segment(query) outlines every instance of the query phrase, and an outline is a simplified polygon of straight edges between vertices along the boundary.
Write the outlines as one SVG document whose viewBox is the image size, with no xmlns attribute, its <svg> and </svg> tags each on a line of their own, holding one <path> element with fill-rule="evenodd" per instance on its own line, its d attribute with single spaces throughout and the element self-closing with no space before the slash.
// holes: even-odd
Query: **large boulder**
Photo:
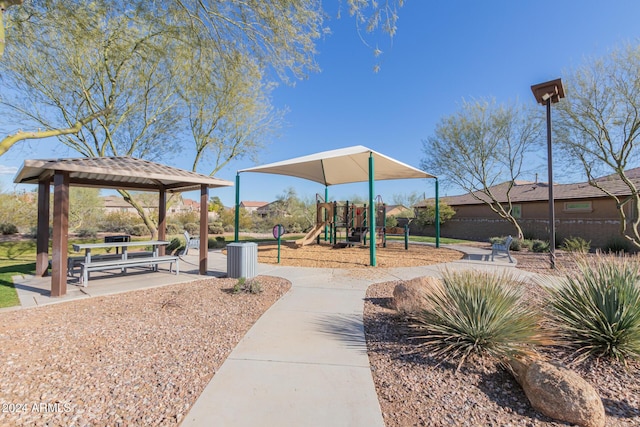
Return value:
<svg viewBox="0 0 640 427">
<path fill-rule="evenodd" d="M 584 427 L 605 427 L 605 410 L 601 399 L 596 391 L 589 383 L 576 373 L 563 366 L 539 360 L 519 359 L 513 359 L 509 362 L 513 373 L 534 408 L 549 417 Z"/>
<path fill-rule="evenodd" d="M 410 315 L 423 309 L 425 296 L 436 286 L 440 285 L 439 279 L 425 276 L 416 278 L 402 282 L 395 286 L 393 293 L 393 299 L 392 306 L 400 313 L 406 315 Z"/>
</svg>

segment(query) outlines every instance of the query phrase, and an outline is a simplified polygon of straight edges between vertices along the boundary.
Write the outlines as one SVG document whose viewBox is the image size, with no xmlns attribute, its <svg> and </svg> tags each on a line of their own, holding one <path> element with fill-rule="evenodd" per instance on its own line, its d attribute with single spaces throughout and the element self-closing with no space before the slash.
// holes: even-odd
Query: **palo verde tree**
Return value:
<svg viewBox="0 0 640 427">
<path fill-rule="evenodd" d="M 640 134 L 640 45 L 626 45 L 601 58 L 593 59 L 563 78 L 567 95 L 554 109 L 558 114 L 553 128 L 557 135 L 553 144 L 560 149 L 563 162 L 583 170 L 590 185 L 599 189 L 616 202 L 620 220 L 620 234 L 634 245 L 640 248 L 640 217 L 637 213 L 640 205 L 637 182 L 628 175 L 628 170 L 640 164 L 640 150 L 636 147 Z M 611 187 L 609 179 L 602 179 L 603 175 L 610 175 L 627 188 L 623 195 Z"/>
<path fill-rule="evenodd" d="M 511 198 L 511 191 L 517 179 L 525 172 L 524 167 L 526 156 L 540 145 L 541 120 L 526 107 L 514 105 L 499 105 L 494 101 L 479 100 L 472 102 L 464 102 L 461 110 L 451 116 L 445 117 L 436 125 L 435 134 L 423 142 L 424 157 L 421 163 L 422 168 L 443 177 L 443 181 L 457 186 L 470 193 L 473 197 L 489 206 L 491 210 L 513 225 L 519 238 L 523 237 L 522 229 L 513 214 Z"/>
<path fill-rule="evenodd" d="M 315 41 L 325 33 L 325 12 L 320 1 L 298 0 L 273 0 L 257 2 L 204 0 L 128 1 L 30 0 L 6 13 L 12 35 L 0 65 L 0 87 L 11 91 L 1 90 L 0 113 L 30 127 L 43 129 L 83 156 L 133 156 L 150 160 L 169 160 L 178 152 L 194 152 L 193 170 L 212 174 L 237 157 L 255 155 L 272 130 L 278 127 L 281 115 L 272 108 L 270 95 L 274 82 L 300 78 L 317 69 L 315 61 Z M 396 8 L 403 0 L 382 2 L 347 0 L 349 12 L 370 29 L 380 28 L 391 35 L 395 30 Z M 120 191 L 124 198 L 135 207 L 154 236 L 156 230 L 154 221 L 127 191 Z M 14 138 L 7 147 L 19 140 Z"/>
</svg>

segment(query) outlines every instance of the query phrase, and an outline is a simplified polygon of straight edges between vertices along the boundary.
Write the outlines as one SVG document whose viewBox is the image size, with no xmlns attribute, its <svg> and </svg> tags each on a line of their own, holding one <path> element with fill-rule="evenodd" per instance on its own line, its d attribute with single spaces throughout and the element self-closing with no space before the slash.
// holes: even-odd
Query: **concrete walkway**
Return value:
<svg viewBox="0 0 640 427">
<path fill-rule="evenodd" d="M 464 260 L 445 264 L 417 267 L 388 269 L 372 268 L 357 270 L 298 268 L 258 264 L 258 274 L 282 277 L 292 282 L 291 290 L 262 315 L 238 344 L 212 379 L 182 422 L 183 427 L 206 426 L 262 427 L 279 426 L 383 427 L 384 423 L 369 365 L 363 323 L 363 311 L 366 289 L 373 283 L 408 279 L 421 276 L 439 276 L 444 269 L 452 270 L 473 269 L 485 270 L 508 269 L 526 277 L 530 274 L 513 268 L 505 256 L 490 262 L 490 251 L 466 246 L 447 246 L 468 253 Z M 14 282 L 23 306 L 41 305 L 198 279 L 196 257 L 187 256 L 180 264 L 181 274 L 158 274 L 139 276 L 132 274 L 117 277 L 119 281 L 92 279 L 86 288 L 70 284 L 67 296 L 60 298 L 49 298 L 48 293 L 49 278 L 15 277 Z M 227 258 L 218 251 L 209 253 L 209 275 L 226 276 Z"/>
<path fill-rule="evenodd" d="M 441 265 L 391 269 L 363 269 L 361 275 L 350 270 L 299 268 L 258 265 L 258 273 L 286 278 L 292 282 L 291 291 L 274 304 L 252 327 L 230 355 L 205 389 L 182 423 L 181 427 L 230 426 L 240 427 L 259 426 L 318 426 L 383 427 L 384 423 L 369 365 L 362 317 L 366 289 L 373 283 L 404 279 L 427 275 L 438 277 L 444 267 L 450 270 L 471 269 L 512 269 L 515 265 L 503 261 L 487 262 L 490 251 L 465 247 L 454 247 L 469 252 L 465 260 Z"/>
</svg>

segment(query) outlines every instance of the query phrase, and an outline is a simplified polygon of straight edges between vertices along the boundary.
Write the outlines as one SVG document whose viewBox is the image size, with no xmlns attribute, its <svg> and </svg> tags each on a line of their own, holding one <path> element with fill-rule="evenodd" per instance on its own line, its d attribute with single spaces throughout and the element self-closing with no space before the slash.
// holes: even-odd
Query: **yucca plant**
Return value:
<svg viewBox="0 0 640 427">
<path fill-rule="evenodd" d="M 549 343 L 538 326 L 539 314 L 522 302 L 522 287 L 512 275 L 507 273 L 499 274 L 478 271 L 456 272 L 444 271 L 442 285 L 434 287 L 426 296 L 425 308 L 410 319 L 410 326 L 419 342 L 420 347 L 443 361 L 458 361 L 458 370 L 470 355 L 489 356 L 501 362 L 513 357 L 529 355 L 533 352 L 533 345 Z"/>
<path fill-rule="evenodd" d="M 638 262 L 626 257 L 599 255 L 595 262 L 588 262 L 585 257 L 577 260 L 581 275 L 563 277 L 559 286 L 546 286 L 551 296 L 550 303 L 553 324 L 557 327 L 562 344 L 575 350 L 575 362 L 578 363 L 592 356 L 597 358 L 608 357 L 624 362 L 628 358 L 640 358 L 640 271 Z"/>
</svg>

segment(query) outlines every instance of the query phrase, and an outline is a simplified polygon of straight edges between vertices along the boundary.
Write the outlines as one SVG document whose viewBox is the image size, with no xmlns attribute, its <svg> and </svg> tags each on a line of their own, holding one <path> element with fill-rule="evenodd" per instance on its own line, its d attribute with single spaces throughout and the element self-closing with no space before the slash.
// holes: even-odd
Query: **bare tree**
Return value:
<svg viewBox="0 0 640 427">
<path fill-rule="evenodd" d="M 593 59 L 563 78 L 567 87 L 567 96 L 556 107 L 558 117 L 553 125 L 556 133 L 555 144 L 561 151 L 563 161 L 574 167 L 578 165 L 584 172 L 590 185 L 601 190 L 616 202 L 620 219 L 620 234 L 636 246 L 640 248 L 640 217 L 637 213 L 640 206 L 637 184 L 628 174 L 626 170 L 639 165 L 640 153 L 636 146 L 640 132 L 640 46 L 627 45 L 602 58 Z M 627 190 L 624 195 L 612 190 L 611 179 L 621 182 Z M 602 179 L 603 175 L 613 175 L 608 179 Z"/>
<path fill-rule="evenodd" d="M 519 238 L 523 237 L 522 230 L 512 211 L 511 190 L 524 171 L 524 163 L 529 153 L 540 145 L 541 119 L 525 107 L 513 105 L 497 105 L 495 101 L 464 102 L 461 111 L 440 120 L 436 127 L 435 134 L 423 142 L 423 153 L 422 168 L 443 177 L 443 181 L 453 184 L 465 190 L 478 200 L 486 204 L 494 212 L 513 225 Z"/>
<path fill-rule="evenodd" d="M 315 41 L 325 33 L 323 4 L 316 0 L 271 0 L 258 2 L 199 0 L 170 0 L 159 2 L 136 0 L 127 2 L 63 0 L 33 0 L 9 13 L 13 38 L 0 65 L 0 87 L 9 87 L 0 100 L 1 112 L 29 125 L 55 134 L 61 142 L 84 156 L 134 156 L 151 160 L 166 159 L 194 144 L 195 150 L 193 169 L 210 167 L 208 173 L 213 174 L 230 161 L 241 156 L 253 156 L 280 122 L 281 112 L 272 109 L 270 97 L 275 77 L 286 81 L 316 70 Z M 347 0 L 350 10 L 357 17 L 369 16 L 373 20 L 368 27 L 392 34 L 395 28 L 390 21 L 374 16 L 380 9 L 390 16 L 401 0 L 388 1 L 380 5 L 376 2 Z M 154 236 L 155 223 L 128 192 L 120 191 L 124 198 L 135 207 Z M 106 109 L 109 113 L 96 117 L 97 113 Z M 80 132 L 75 132 L 77 122 L 82 124 Z M 71 128 L 74 132 L 59 132 Z"/>
</svg>

